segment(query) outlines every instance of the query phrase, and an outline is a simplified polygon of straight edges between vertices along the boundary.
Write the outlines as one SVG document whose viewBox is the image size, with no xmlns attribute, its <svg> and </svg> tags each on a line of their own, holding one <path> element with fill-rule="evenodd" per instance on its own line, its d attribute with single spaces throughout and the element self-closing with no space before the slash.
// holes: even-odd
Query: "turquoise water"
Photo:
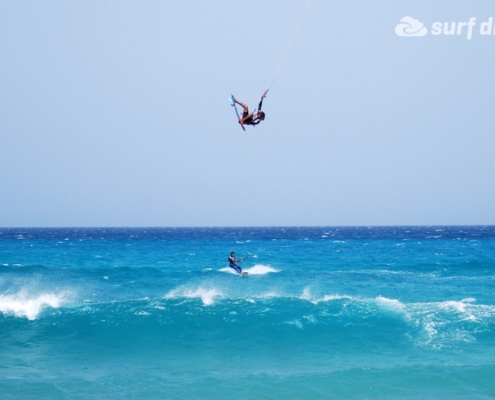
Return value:
<svg viewBox="0 0 495 400">
<path fill-rule="evenodd" d="M 492 399 L 495 395 L 495 227 L 315 227 L 307 228 L 25 229 L 0 229 L 0 392 L 5 399 L 344 399 Z M 242 279 L 228 267 L 227 258 L 231 250 L 239 257 L 250 256 L 241 265 L 250 275 Z"/>
</svg>

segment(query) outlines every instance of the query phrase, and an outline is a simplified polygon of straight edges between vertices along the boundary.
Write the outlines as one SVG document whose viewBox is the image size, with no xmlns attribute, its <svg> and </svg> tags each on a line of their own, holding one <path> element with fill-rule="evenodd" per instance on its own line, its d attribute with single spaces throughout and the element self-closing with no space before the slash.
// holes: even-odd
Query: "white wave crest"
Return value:
<svg viewBox="0 0 495 400">
<path fill-rule="evenodd" d="M 309 287 L 305 287 L 301 296 L 299 297 L 301 300 L 305 300 L 310 302 L 316 305 L 321 302 L 328 302 L 336 300 L 357 300 L 351 296 L 345 295 L 331 294 L 333 295 L 325 295 L 321 298 L 317 298 L 313 296 Z"/>
<path fill-rule="evenodd" d="M 309 301 L 313 302 L 313 298 L 311 294 L 310 288 L 309 287 L 305 287 L 301 296 L 300 295 L 300 299 Z"/>
<path fill-rule="evenodd" d="M 30 320 L 35 320 L 45 307 L 58 308 L 67 300 L 67 294 L 62 294 L 48 293 L 36 295 L 30 295 L 24 292 L 21 292 L 13 295 L 0 295 L 0 312 L 7 314 L 12 314 L 18 317 L 25 317 Z"/>
<path fill-rule="evenodd" d="M 257 264 L 250 268 L 243 269 L 243 271 L 247 272 L 251 275 L 264 275 L 270 273 L 277 273 L 281 271 L 269 266 L 264 265 L 260 264 Z"/>
<path fill-rule="evenodd" d="M 390 311 L 401 313 L 405 313 L 406 311 L 406 306 L 402 303 L 399 300 L 386 298 L 387 297 L 378 296 L 375 300 L 379 306 L 383 309 Z"/>
<path fill-rule="evenodd" d="M 446 301 L 439 303 L 439 307 L 442 309 L 447 310 L 451 309 L 456 311 L 459 313 L 466 315 L 466 319 L 473 320 L 474 322 L 477 318 L 466 308 L 468 307 L 470 303 L 477 301 L 473 298 L 466 298 L 468 299 L 463 299 L 460 301 Z"/>
<path fill-rule="evenodd" d="M 242 268 L 243 272 L 248 272 L 249 275 L 265 275 L 269 273 L 277 273 L 281 271 L 266 265 L 258 264 L 257 264 L 250 268 Z M 238 274 L 233 268 L 227 267 L 226 267 L 219 269 L 220 272 L 224 272 L 236 275 L 238 275 Z"/>
<path fill-rule="evenodd" d="M 330 295 L 326 295 L 321 299 L 316 301 L 317 303 L 320 302 L 327 302 L 335 300 L 358 300 L 353 297 L 348 295 L 341 295 L 334 294 Z"/>
<path fill-rule="evenodd" d="M 188 298 L 200 298 L 204 305 L 210 305 L 214 303 L 215 297 L 223 297 L 224 295 L 223 293 L 214 288 L 212 289 L 207 289 L 200 287 L 194 290 L 181 288 L 173 290 L 164 296 L 168 299 L 181 297 Z"/>
</svg>

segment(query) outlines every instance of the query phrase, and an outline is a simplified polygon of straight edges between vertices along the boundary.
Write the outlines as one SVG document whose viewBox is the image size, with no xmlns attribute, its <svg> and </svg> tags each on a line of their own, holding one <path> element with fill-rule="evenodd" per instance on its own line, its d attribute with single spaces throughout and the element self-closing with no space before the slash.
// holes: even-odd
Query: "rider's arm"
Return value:
<svg viewBox="0 0 495 400">
<path fill-rule="evenodd" d="M 258 107 L 258 111 L 261 111 L 263 101 L 264 97 L 262 97 L 260 102 L 259 103 Z"/>
<path fill-rule="evenodd" d="M 249 119 L 253 116 L 253 113 L 248 114 L 246 117 L 242 118 L 241 116 L 241 119 L 242 123 L 246 123 L 244 122 Z"/>
</svg>

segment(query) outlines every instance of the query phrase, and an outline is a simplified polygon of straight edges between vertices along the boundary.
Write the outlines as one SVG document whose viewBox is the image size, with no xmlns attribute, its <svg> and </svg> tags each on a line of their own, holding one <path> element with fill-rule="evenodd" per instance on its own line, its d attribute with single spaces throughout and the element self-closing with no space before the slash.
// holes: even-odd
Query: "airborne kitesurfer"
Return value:
<svg viewBox="0 0 495 400">
<path fill-rule="evenodd" d="M 235 103 L 239 104 L 243 108 L 243 112 L 242 117 L 238 121 L 243 125 L 256 125 L 265 119 L 265 113 L 261 109 L 262 104 L 264 96 L 263 95 L 258 107 L 258 111 L 250 113 L 247 105 L 241 102 L 234 98 Z"/>
</svg>

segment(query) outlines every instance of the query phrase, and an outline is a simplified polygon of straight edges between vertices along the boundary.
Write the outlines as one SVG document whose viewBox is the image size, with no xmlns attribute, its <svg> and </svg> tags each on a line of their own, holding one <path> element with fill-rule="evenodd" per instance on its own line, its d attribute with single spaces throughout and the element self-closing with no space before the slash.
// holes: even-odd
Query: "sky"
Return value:
<svg viewBox="0 0 495 400">
<path fill-rule="evenodd" d="M 0 1 L 0 227 L 243 226 L 495 225 L 495 73 L 495 35 L 488 22 L 495 17 L 493 1 L 327 1 L 191 1 Z M 228 101 L 231 93 L 254 109 L 281 61 L 263 106 L 266 121 L 243 132 Z M 290 39 L 307 5 L 309 10 L 291 43 Z"/>
</svg>

